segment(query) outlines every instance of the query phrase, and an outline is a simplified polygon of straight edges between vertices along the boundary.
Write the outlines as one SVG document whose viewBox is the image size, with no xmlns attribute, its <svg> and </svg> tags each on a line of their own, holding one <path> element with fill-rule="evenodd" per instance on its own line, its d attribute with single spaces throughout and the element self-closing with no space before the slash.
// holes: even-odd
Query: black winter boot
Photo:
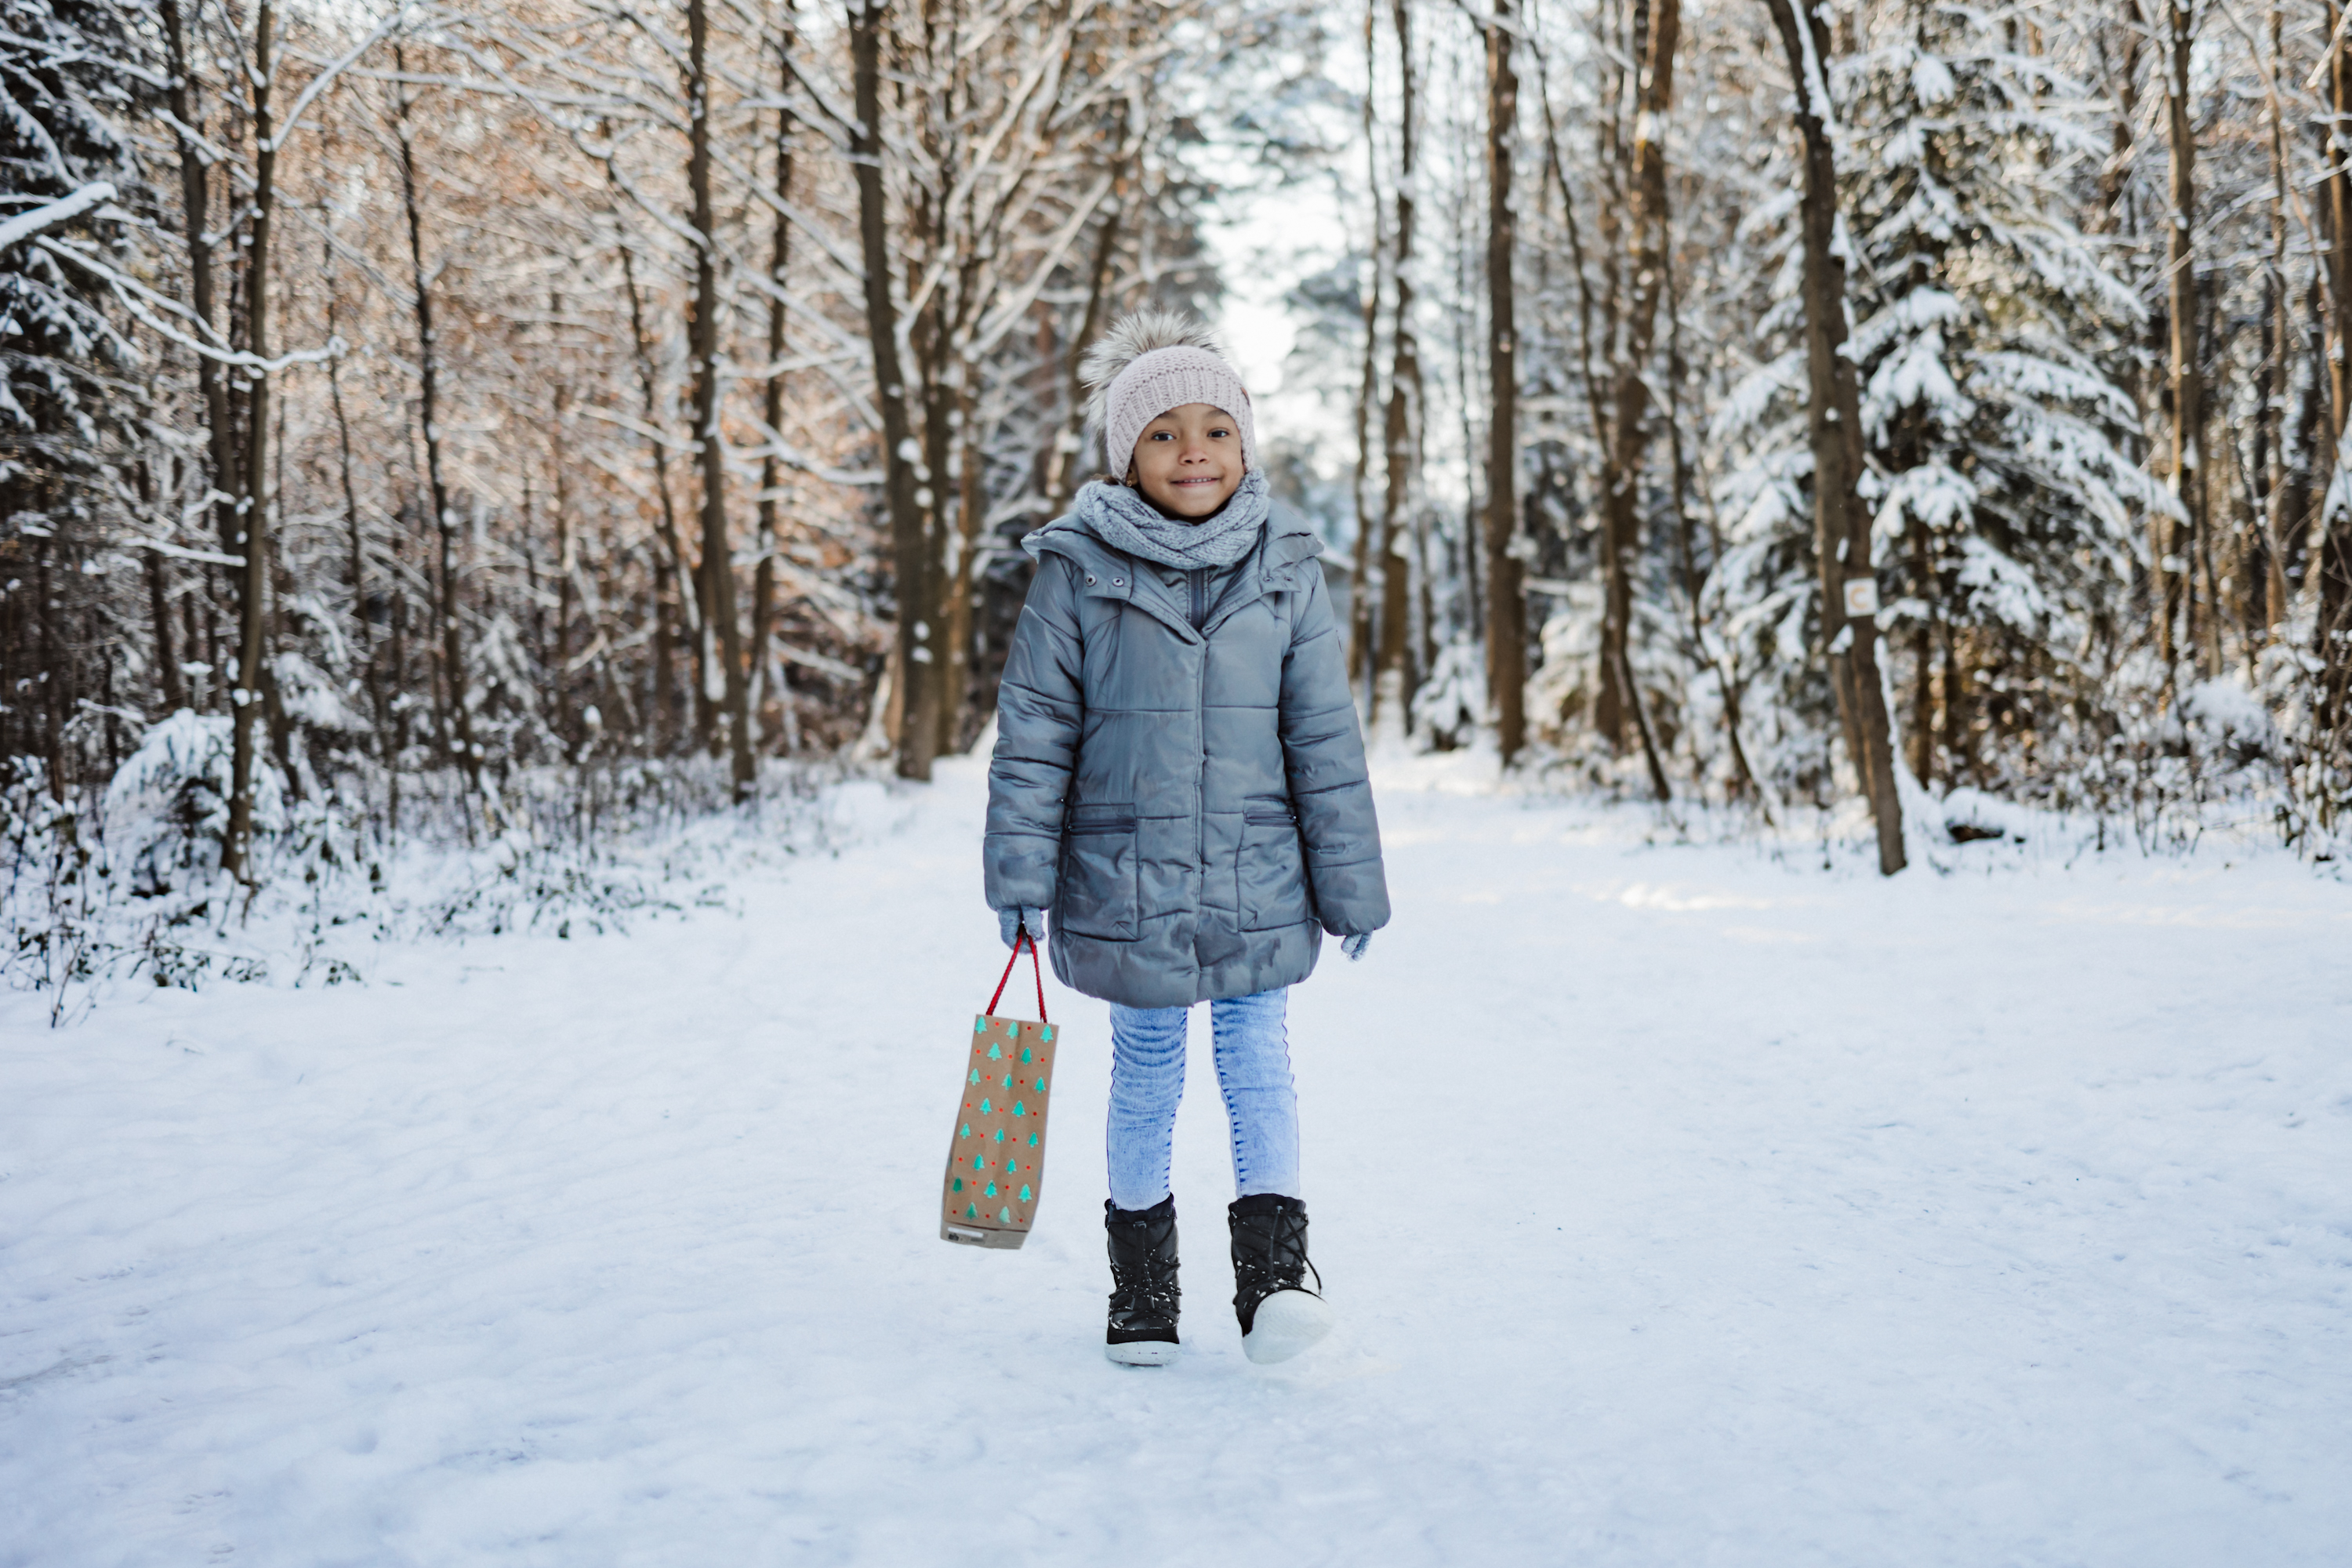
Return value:
<svg viewBox="0 0 2352 1568">
<path fill-rule="evenodd" d="M 1234 1272 L 1236 1284 L 1234 1304 L 1247 1358 L 1260 1364 L 1284 1361 L 1311 1347 L 1329 1331 L 1335 1318 L 1319 1295 L 1320 1280 L 1317 1273 L 1315 1291 L 1306 1288 L 1305 1278 L 1315 1271 L 1307 1256 L 1307 1216 L 1303 1201 L 1276 1194 L 1254 1194 L 1239 1199 L 1229 1206 Z"/>
<path fill-rule="evenodd" d="M 1106 1353 L 1109 1360 L 1129 1365 L 1163 1365 L 1177 1359 L 1179 1338 L 1178 1241 L 1172 1195 L 1146 1210 L 1122 1211 L 1105 1200 L 1108 1248 L 1115 1286 L 1109 1299 Z"/>
</svg>

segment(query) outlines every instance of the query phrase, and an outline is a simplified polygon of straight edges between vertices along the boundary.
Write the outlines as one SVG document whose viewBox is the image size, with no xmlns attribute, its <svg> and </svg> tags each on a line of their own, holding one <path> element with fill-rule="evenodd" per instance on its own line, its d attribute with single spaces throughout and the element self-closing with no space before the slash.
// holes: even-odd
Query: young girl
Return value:
<svg viewBox="0 0 2352 1568">
<path fill-rule="evenodd" d="M 1052 967 L 1066 984 L 1110 1003 L 1114 1056 L 1108 1124 L 1109 1359 L 1134 1365 L 1163 1365 L 1176 1356 L 1179 1296 L 1170 1145 L 1183 1080 L 1188 1007 L 1208 1001 L 1239 1197 L 1228 1210 L 1239 1325 L 1251 1361 L 1295 1356 L 1328 1332 L 1330 1310 L 1309 1288 L 1296 1103 L 1284 1022 L 1287 988 L 1312 972 L 1326 931 L 1355 960 L 1390 913 L 1371 795 L 1343 648 L 1308 529 L 1270 518 L 1246 391 L 1203 329 L 1180 315 L 1148 310 L 1121 320 L 1083 362 L 1091 417 L 1120 477 L 1086 485 L 1068 513 L 1024 541 L 1038 565 L 1003 672 L 984 847 L 987 896 L 1009 946 L 1050 926 Z"/>
</svg>

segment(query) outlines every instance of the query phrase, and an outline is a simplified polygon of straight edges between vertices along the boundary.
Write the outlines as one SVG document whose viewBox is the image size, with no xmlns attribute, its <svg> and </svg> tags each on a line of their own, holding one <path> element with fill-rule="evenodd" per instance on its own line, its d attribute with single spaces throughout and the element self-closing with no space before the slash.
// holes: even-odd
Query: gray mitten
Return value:
<svg viewBox="0 0 2352 1568">
<path fill-rule="evenodd" d="M 1366 932 L 1345 937 L 1341 942 L 1341 950 L 1350 962 L 1360 961 L 1368 948 L 1371 933 Z"/>
<path fill-rule="evenodd" d="M 1042 942 L 1045 933 L 1045 913 L 1042 909 L 1013 907 L 999 910 L 1001 938 L 1009 949 L 1016 948 L 1019 931 L 1024 925 L 1034 942 Z"/>
</svg>

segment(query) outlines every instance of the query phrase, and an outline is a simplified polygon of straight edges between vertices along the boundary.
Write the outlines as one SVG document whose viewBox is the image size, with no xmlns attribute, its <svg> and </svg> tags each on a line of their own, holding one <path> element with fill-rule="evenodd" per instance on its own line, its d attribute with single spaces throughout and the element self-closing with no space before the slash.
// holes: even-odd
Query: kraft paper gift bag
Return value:
<svg viewBox="0 0 2352 1568">
<path fill-rule="evenodd" d="M 1041 1195 L 1048 1109 L 1057 1032 L 1047 1021 L 1035 943 L 1024 931 L 986 1012 L 975 1017 L 944 1180 L 940 1237 L 949 1242 L 995 1248 L 1019 1248 L 1026 1238 Z M 1024 945 L 1037 983 L 1038 1020 L 997 1016 L 995 1010 Z"/>
</svg>

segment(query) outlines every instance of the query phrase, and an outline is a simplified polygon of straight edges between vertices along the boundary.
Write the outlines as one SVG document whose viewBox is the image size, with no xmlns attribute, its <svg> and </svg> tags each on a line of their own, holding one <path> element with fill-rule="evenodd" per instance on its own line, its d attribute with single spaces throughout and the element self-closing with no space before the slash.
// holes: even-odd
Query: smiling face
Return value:
<svg viewBox="0 0 2352 1568">
<path fill-rule="evenodd" d="M 1219 510 L 1238 489 L 1245 468 L 1238 424 L 1229 414 L 1209 404 L 1192 403 L 1171 410 L 1149 423 L 1137 441 L 1129 480 L 1165 514 L 1186 521 L 1202 521 Z"/>
</svg>

